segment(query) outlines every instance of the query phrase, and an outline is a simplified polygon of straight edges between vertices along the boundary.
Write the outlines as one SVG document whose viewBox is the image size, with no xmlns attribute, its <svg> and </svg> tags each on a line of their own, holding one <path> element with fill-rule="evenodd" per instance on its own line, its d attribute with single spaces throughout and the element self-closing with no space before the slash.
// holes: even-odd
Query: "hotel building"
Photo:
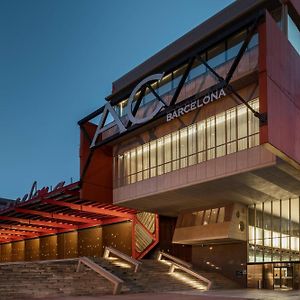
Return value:
<svg viewBox="0 0 300 300">
<path fill-rule="evenodd" d="M 136 257 L 151 256 L 156 249 L 161 249 L 202 268 L 219 272 L 234 280 L 244 287 L 275 289 L 300 289 L 300 93 L 297 86 L 300 81 L 300 2 L 296 0 L 238 0 L 163 49 L 113 83 L 112 92 L 106 99 L 105 105 L 78 122 L 81 131 L 80 152 L 80 181 L 73 186 L 57 189 L 68 198 L 59 205 L 66 209 L 60 212 L 70 215 L 68 210 L 80 210 L 76 205 L 90 207 L 89 214 L 75 217 L 91 218 L 93 209 L 107 214 L 108 218 L 99 218 L 99 226 L 89 230 L 88 238 L 78 239 L 73 256 L 84 254 L 87 243 L 95 245 L 96 235 L 103 245 L 115 243 L 116 247 Z M 40 199 L 23 201 L 19 206 L 0 211 L 3 223 L 6 216 L 31 219 L 29 210 L 19 207 L 31 205 L 31 210 L 43 211 L 61 213 L 53 209 L 61 199 L 61 194 L 47 191 Z M 1 256 L 5 245 L 16 243 L 2 238 Z M 59 245 L 56 257 L 67 257 L 60 254 Z M 70 220 L 64 219 L 64 224 L 70 224 Z M 63 232 L 50 235 L 59 237 Z M 84 228 L 92 227 L 88 221 Z"/>
</svg>

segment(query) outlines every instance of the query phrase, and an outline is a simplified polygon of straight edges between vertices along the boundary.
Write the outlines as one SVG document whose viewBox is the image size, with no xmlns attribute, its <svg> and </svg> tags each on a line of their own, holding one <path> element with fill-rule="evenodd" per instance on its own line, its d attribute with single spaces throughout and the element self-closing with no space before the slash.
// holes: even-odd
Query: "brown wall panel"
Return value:
<svg viewBox="0 0 300 300">
<path fill-rule="evenodd" d="M 57 249 L 58 255 L 57 253 L 57 258 L 61 259 L 66 258 L 71 258 L 78 257 L 78 250 L 77 252 L 78 246 L 78 242 L 77 244 L 78 236 L 77 231 L 75 232 L 71 232 L 57 235 Z"/>
<path fill-rule="evenodd" d="M 12 245 L 12 261 L 24 261 L 25 259 L 25 241 L 19 241 L 17 242 L 13 242 Z"/>
<path fill-rule="evenodd" d="M 261 264 L 257 264 L 259 265 L 248 265 L 247 268 L 247 287 L 250 288 L 258 288 L 259 284 L 259 280 L 260 281 L 262 282 L 263 278 L 263 265 Z"/>
<path fill-rule="evenodd" d="M 176 225 L 176 222 L 177 218 L 167 217 L 163 216 L 159 216 L 159 243 L 158 245 L 159 249 L 170 254 L 182 259 L 186 261 L 191 261 L 192 257 L 192 246 L 188 245 L 185 245 L 173 244 L 172 241 L 173 236 Z"/>
<path fill-rule="evenodd" d="M 12 244 L 10 243 L 5 243 L 7 244 L 2 244 L 1 247 L 1 262 L 8 262 L 12 261 Z"/>
<path fill-rule="evenodd" d="M 39 260 L 40 258 L 40 239 L 38 238 L 34 238 L 36 239 L 30 239 L 25 241 L 25 260 L 28 261 L 32 261 Z"/>
<path fill-rule="evenodd" d="M 246 287 L 247 283 L 247 278 L 246 274 L 242 275 L 242 272 L 246 270 L 247 256 L 247 245 L 245 241 L 240 243 L 226 244 L 215 245 L 197 246 L 192 246 L 192 263 L 206 270 L 217 271 L 221 272 L 222 274 L 238 283 L 241 287 Z"/>
<path fill-rule="evenodd" d="M 102 227 L 103 245 L 103 247 L 108 246 L 110 246 L 115 248 L 129 255 L 133 254 L 132 253 L 131 251 L 132 237 L 132 223 L 130 222 L 124 222 L 122 223 L 107 225 Z"/>
<path fill-rule="evenodd" d="M 40 240 L 40 259 L 43 260 L 47 260 L 56 259 L 57 257 L 57 236 L 55 235 L 50 235 L 52 236 L 41 237 Z"/>
<path fill-rule="evenodd" d="M 78 256 L 97 257 L 98 257 L 102 256 L 103 252 L 102 243 L 102 228 L 98 227 L 92 227 L 94 228 L 90 228 L 78 231 Z"/>
</svg>

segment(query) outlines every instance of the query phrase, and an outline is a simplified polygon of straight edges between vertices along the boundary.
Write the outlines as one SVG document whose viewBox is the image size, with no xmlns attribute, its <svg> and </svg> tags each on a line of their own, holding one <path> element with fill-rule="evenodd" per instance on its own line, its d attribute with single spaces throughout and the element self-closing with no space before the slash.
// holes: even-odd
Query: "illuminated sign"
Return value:
<svg viewBox="0 0 300 300">
<path fill-rule="evenodd" d="M 205 96 L 201 99 L 194 100 L 189 103 L 186 104 L 182 107 L 176 109 L 172 112 L 168 113 L 166 117 L 166 121 L 168 122 L 183 115 L 192 111 L 200 108 L 209 103 L 219 99 L 222 97 L 226 96 L 226 94 L 223 88 L 221 89 L 216 91 L 209 94 Z"/>
<path fill-rule="evenodd" d="M 158 102 L 153 111 L 147 111 L 147 115 L 143 117 L 138 117 L 133 111 L 133 104 L 137 105 L 137 102 L 133 103 L 135 96 L 140 89 L 144 86 L 148 84 L 152 83 L 156 81 L 160 81 L 163 77 L 164 73 L 160 73 L 158 74 L 150 75 L 137 84 L 137 85 L 130 94 L 126 108 L 126 115 L 128 119 L 125 124 L 124 117 L 122 121 L 120 116 L 116 112 L 108 101 L 105 106 L 99 123 L 92 141 L 90 148 L 95 147 L 100 134 L 104 132 L 113 127 L 117 128 L 119 133 L 123 133 L 127 131 L 129 127 L 138 124 L 142 124 L 154 118 L 157 114 L 163 110 L 171 107 L 164 100 L 159 97 L 155 98 Z M 200 108 L 209 103 L 219 99 L 224 96 L 226 96 L 225 92 L 223 88 L 221 88 L 204 96 L 203 98 L 191 101 L 181 107 L 175 109 L 171 112 L 166 114 L 166 120 L 167 122 L 179 117 L 187 113 Z M 113 121 L 106 125 L 105 124 L 109 112 L 112 117 Z M 135 107 L 134 111 L 137 111 L 139 107 Z"/>
</svg>

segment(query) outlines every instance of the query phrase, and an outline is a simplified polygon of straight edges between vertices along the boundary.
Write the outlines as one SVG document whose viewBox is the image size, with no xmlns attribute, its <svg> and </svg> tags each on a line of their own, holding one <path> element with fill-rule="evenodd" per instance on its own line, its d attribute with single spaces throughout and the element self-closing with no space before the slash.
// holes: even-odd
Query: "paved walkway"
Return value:
<svg viewBox="0 0 300 300">
<path fill-rule="evenodd" d="M 89 297 L 85 296 L 81 297 L 77 296 L 73 297 L 49 298 L 43 300 L 110 300 L 178 300 L 239 300 L 237 299 L 243 300 L 247 299 L 256 300 L 300 300 L 300 291 L 280 291 L 266 290 L 244 289 L 239 290 L 215 290 L 203 292 L 191 291 L 165 293 L 137 294 L 122 295 L 112 296 L 111 295 L 96 297 Z"/>
</svg>

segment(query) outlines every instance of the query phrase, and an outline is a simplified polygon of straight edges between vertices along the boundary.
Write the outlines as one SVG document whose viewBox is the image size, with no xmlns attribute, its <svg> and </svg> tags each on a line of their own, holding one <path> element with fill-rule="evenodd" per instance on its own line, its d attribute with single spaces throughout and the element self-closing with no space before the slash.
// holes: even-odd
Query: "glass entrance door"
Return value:
<svg viewBox="0 0 300 300">
<path fill-rule="evenodd" d="M 293 270 L 292 266 L 276 266 L 273 271 L 274 287 L 274 289 L 288 290 L 293 288 Z"/>
</svg>

